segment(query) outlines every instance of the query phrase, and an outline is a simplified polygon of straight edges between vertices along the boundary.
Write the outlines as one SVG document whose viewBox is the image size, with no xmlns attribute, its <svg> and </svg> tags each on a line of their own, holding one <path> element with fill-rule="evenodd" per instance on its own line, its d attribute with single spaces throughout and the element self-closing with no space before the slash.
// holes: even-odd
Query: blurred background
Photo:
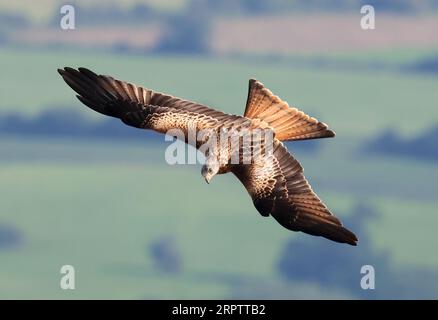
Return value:
<svg viewBox="0 0 438 320">
<path fill-rule="evenodd" d="M 53 0 L 0 1 L 0 298 L 115 299 L 255 298 L 260 299 L 343 299 L 438 298 L 437 224 L 438 220 L 438 0 L 273 0 L 176 0 L 70 1 L 75 9 L 75 31 L 60 28 L 62 2 Z M 200 174 L 200 165 L 168 165 L 164 160 L 165 137 L 123 126 L 119 121 L 101 116 L 81 105 L 55 70 L 63 66 L 84 67 L 163 92 L 204 103 L 229 113 L 243 114 L 249 78 L 255 77 L 285 100 L 330 125 L 338 133 L 335 139 L 289 143 L 288 147 L 302 163 L 315 191 L 360 239 L 358 248 L 336 244 L 324 239 L 287 231 L 273 220 L 260 217 L 245 190 L 232 175 L 219 176 L 208 187 Z M 76 290 L 60 290 L 60 266 L 69 264 L 76 269 Z M 360 285 L 362 264 L 375 266 L 375 290 L 363 290 Z M 375 30 L 362 30 L 360 9 L 364 4 L 375 6 Z"/>
</svg>

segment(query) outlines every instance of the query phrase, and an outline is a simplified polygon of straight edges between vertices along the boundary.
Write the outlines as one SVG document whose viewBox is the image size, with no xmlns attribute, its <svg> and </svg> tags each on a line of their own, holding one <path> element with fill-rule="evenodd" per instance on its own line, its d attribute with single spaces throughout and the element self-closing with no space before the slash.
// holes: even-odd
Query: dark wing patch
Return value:
<svg viewBox="0 0 438 320">
<path fill-rule="evenodd" d="M 204 105 L 157 92 L 103 75 L 98 75 L 85 68 L 74 69 L 67 67 L 58 71 L 68 85 L 78 93 L 77 97 L 83 103 L 92 109 L 102 114 L 120 119 L 126 124 L 134 127 L 152 129 L 164 133 L 169 129 L 174 128 L 186 129 L 189 121 L 194 121 L 199 129 L 206 128 L 216 125 L 220 121 L 225 121 L 232 116 L 210 108 Z"/>
</svg>

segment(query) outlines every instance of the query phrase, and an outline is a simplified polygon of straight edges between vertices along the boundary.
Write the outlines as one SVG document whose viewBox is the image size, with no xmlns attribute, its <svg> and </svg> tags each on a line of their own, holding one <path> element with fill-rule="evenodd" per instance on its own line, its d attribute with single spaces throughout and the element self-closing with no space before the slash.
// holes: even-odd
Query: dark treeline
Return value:
<svg viewBox="0 0 438 320">
<path fill-rule="evenodd" d="M 111 5 L 78 6 L 80 5 L 74 4 L 75 11 L 76 25 L 129 25 L 142 24 L 157 20 L 165 15 L 161 12 L 156 10 L 147 4 L 137 4 L 131 7 L 126 8 L 119 6 Z M 58 26 L 60 14 L 58 7 L 53 15 L 50 24 L 53 26 Z"/>
<path fill-rule="evenodd" d="M 56 137 L 60 138 L 64 137 L 81 139 L 85 140 L 91 138 L 99 139 L 100 138 L 111 138 L 117 140 L 124 140 L 128 139 L 141 141 L 147 139 L 159 142 L 165 141 L 162 136 L 149 130 L 139 130 L 125 125 L 117 119 L 106 117 L 99 120 L 91 120 L 86 118 L 79 113 L 65 108 L 60 109 L 50 109 L 42 112 L 35 117 L 27 117 L 17 113 L 12 113 L 0 115 L 0 135 L 28 136 L 45 137 Z"/>
<path fill-rule="evenodd" d="M 11 30 L 19 28 L 27 27 L 30 24 L 28 20 L 25 16 L 18 13 L 17 13 L 0 12 L 0 32 L 6 30 Z"/>
<path fill-rule="evenodd" d="M 45 138 L 49 137 L 54 138 L 73 138 L 82 140 L 95 139 L 113 139 L 115 142 L 128 140 L 141 142 L 143 141 L 161 143 L 165 142 L 164 136 L 151 130 L 142 130 L 125 125 L 118 119 L 107 117 L 103 117 L 98 120 L 92 120 L 81 115 L 81 113 L 67 108 L 61 108 L 59 109 L 49 109 L 33 117 L 24 116 L 18 113 L 0 114 L 0 136 L 39 137 Z M 301 141 L 293 142 L 293 150 L 308 152 L 314 152 L 318 150 L 320 145 L 317 140 Z"/>
<path fill-rule="evenodd" d="M 170 16 L 165 20 L 165 32 L 153 49 L 151 49 L 152 53 L 164 54 L 168 53 L 189 54 L 208 54 L 210 51 L 210 38 L 211 25 L 207 15 L 199 13 L 195 20 L 191 14 L 185 14 Z"/>
<path fill-rule="evenodd" d="M 0 114 L 0 135 L 29 136 L 40 137 L 75 138 L 85 140 L 89 138 L 140 141 L 152 141 L 160 143 L 164 142 L 164 136 L 149 130 L 141 130 L 124 125 L 118 119 L 103 117 L 98 120 L 92 120 L 84 116 L 79 112 L 66 108 L 50 109 L 42 112 L 33 118 L 17 113 L 6 113 Z M 414 137 L 404 138 L 392 130 L 387 130 L 364 144 L 362 148 L 363 153 L 405 157 L 419 160 L 438 161 L 438 124 Z M 285 143 L 294 150 L 301 151 L 318 151 L 321 145 L 319 140 L 308 140 Z"/>
<path fill-rule="evenodd" d="M 0 224 L 0 251 L 5 250 L 9 250 L 13 249 L 17 247 L 23 243 L 23 239 L 24 237 L 21 231 L 16 228 L 15 226 L 7 224 Z"/>
<path fill-rule="evenodd" d="M 399 136 L 394 130 L 387 130 L 364 145 L 364 152 L 386 155 L 408 157 L 408 158 L 425 160 L 430 161 L 438 161 L 438 125 L 437 125 L 430 128 L 417 136 L 410 138 L 406 138 Z"/>
<path fill-rule="evenodd" d="M 167 236 L 162 236 L 153 241 L 148 247 L 146 252 L 147 256 L 151 258 L 157 271 L 161 273 L 176 274 L 182 272 L 182 254 L 177 242 L 177 239 L 172 235 L 165 235 Z"/>
<path fill-rule="evenodd" d="M 364 5 L 372 5 L 377 10 L 381 12 L 406 13 L 412 13 L 420 11 L 438 9 L 438 3 L 433 0 L 335 0 L 272 0 L 268 1 L 264 0 L 223 0 L 219 1 L 213 0 L 193 0 L 189 2 L 191 7 L 202 7 L 206 10 L 217 13 L 222 14 L 260 15 L 261 14 L 280 14 L 286 12 L 322 12 L 357 11 Z"/>
<path fill-rule="evenodd" d="M 407 71 L 414 72 L 433 74 L 438 74 L 438 53 L 437 55 L 425 58 L 412 64 L 407 67 Z"/>
</svg>

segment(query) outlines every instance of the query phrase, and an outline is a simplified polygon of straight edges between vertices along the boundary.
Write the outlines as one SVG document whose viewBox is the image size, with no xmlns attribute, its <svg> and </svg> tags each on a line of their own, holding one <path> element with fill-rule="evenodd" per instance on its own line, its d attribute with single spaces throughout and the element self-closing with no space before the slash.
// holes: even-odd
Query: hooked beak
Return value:
<svg viewBox="0 0 438 320">
<path fill-rule="evenodd" d="M 208 185 L 210 183 L 211 177 L 206 176 L 205 179 L 205 180 L 207 183 Z"/>
</svg>

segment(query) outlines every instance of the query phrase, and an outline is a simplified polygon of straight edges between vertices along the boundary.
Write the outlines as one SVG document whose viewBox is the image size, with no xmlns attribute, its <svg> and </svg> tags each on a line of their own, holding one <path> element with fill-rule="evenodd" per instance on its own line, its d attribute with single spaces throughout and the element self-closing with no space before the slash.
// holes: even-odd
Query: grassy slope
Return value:
<svg viewBox="0 0 438 320">
<path fill-rule="evenodd" d="M 410 64 L 437 54 L 438 48 L 433 49 L 425 48 L 397 48 L 395 49 L 375 50 L 352 52 L 346 53 L 328 54 L 327 56 L 332 58 L 339 59 L 343 61 L 359 62 L 372 63 L 379 63 L 388 64 L 391 66 L 400 66 L 400 64 Z"/>
<path fill-rule="evenodd" d="M 224 297 L 230 294 L 230 284 L 221 280 L 221 275 L 255 277 L 255 282 L 275 278 L 274 265 L 285 240 L 299 235 L 282 229 L 272 220 L 259 217 L 242 187 L 231 176 L 219 177 L 207 188 L 199 175 L 199 168 L 161 166 L 163 148 L 105 143 L 43 140 L 22 141 L 5 138 L 0 140 L 2 162 L 0 166 L 0 222 L 15 225 L 25 234 L 25 244 L 18 251 L 0 251 L 0 297 L 63 297 L 126 298 L 159 297 L 175 298 Z M 371 225 L 376 247 L 390 250 L 398 263 L 438 266 L 438 259 L 432 254 L 436 242 L 433 237 L 438 205 L 434 197 L 436 165 L 394 159 L 364 158 L 355 151 L 364 138 L 391 125 L 409 133 L 436 122 L 438 116 L 434 103 L 437 99 L 437 79 L 409 75 L 379 73 L 359 74 L 288 68 L 280 65 L 262 65 L 205 59 L 121 56 L 66 52 L 30 52 L 0 49 L 0 60 L 6 61 L 0 74 L 1 112 L 14 111 L 33 114 L 51 105 L 79 106 L 72 94 L 53 70 L 62 65 L 82 65 L 167 92 L 213 105 L 230 112 L 241 114 L 246 96 L 246 80 L 253 75 L 285 99 L 315 113 L 337 131 L 338 139 L 324 142 L 325 147 L 319 155 L 300 155 L 308 176 L 318 192 L 334 212 L 346 212 L 358 199 L 377 206 L 383 217 Z M 184 255 L 184 273 L 176 278 L 156 275 L 146 254 L 147 244 L 159 235 L 175 233 Z M 69 294 L 58 289 L 59 266 L 72 263 L 77 269 L 77 291 Z M 290 296 L 296 289 L 286 289 L 285 296 Z M 84 114 L 94 114 L 85 109 Z M 316 289 L 316 296 L 323 295 Z"/>
<path fill-rule="evenodd" d="M 78 165 L 70 164 L 41 163 L 36 165 L 22 164 L 3 165 L 0 170 L 2 178 L 0 189 L 4 199 L 1 206 L 1 222 L 16 225 L 25 235 L 25 245 L 18 251 L 0 253 L 3 263 L 0 267 L 0 282 L 13 291 L 2 291 L 5 298 L 19 293 L 27 296 L 64 294 L 57 288 L 58 266 L 71 263 L 78 269 L 78 296 L 83 297 L 167 297 L 211 297 L 225 296 L 228 292 L 226 287 L 221 281 L 208 278 L 216 275 L 228 275 L 270 277 L 273 273 L 273 264 L 285 239 L 290 235 L 286 232 L 278 232 L 278 227 L 272 219 L 263 221 L 253 209 L 249 198 L 238 183 L 230 183 L 232 176 L 219 180 L 208 189 L 196 170 L 182 166 L 170 168 L 166 165 L 140 164 L 100 164 L 93 162 Z M 154 273 L 147 256 L 147 244 L 159 236 L 174 234 L 183 253 L 185 274 L 181 277 L 167 279 Z M 40 286 L 35 290 L 25 285 L 26 281 L 31 281 L 36 275 L 28 270 L 29 264 L 39 275 Z M 200 282 L 196 277 L 204 273 L 207 278 Z M 21 291 L 21 281 L 28 291 Z M 124 292 L 113 293 L 122 287 Z"/>
<path fill-rule="evenodd" d="M 163 146 L 151 146 L 147 149 L 140 145 L 113 145 L 92 142 L 86 145 L 54 140 L 25 142 L 1 140 L 0 147 L 16 146 L 29 152 L 37 150 L 46 157 L 32 162 L 11 160 L 0 165 L 2 203 L 0 207 L 0 222 L 17 226 L 25 234 L 25 244 L 18 250 L 1 252 L 0 282 L 5 290 L 0 297 L 4 297 L 117 298 L 136 298 L 147 297 L 168 298 L 227 297 L 233 285 L 225 279 L 235 277 L 257 284 L 268 279 L 270 285 L 276 278 L 275 264 L 286 239 L 307 236 L 286 231 L 272 219 L 265 219 L 259 216 L 242 186 L 231 176 L 218 177 L 207 187 L 201 177 L 197 166 L 167 166 L 156 154 L 163 154 Z M 438 267 L 437 257 L 429 254 L 435 250 L 434 227 L 438 222 L 437 211 L 438 205 L 432 198 L 421 201 L 380 190 L 373 191 L 373 184 L 361 181 L 371 174 L 364 161 L 359 161 L 343 175 L 334 178 L 334 172 L 342 173 L 348 162 L 339 164 L 339 158 L 349 157 L 334 145 L 319 155 L 327 167 L 320 167 L 312 155 L 301 154 L 299 158 L 305 164 L 307 175 L 315 182 L 316 189 L 332 210 L 341 216 L 350 209 L 357 200 L 376 206 L 383 216 L 369 226 L 377 248 L 388 250 L 397 263 Z M 180 276 L 169 277 L 156 273 L 147 254 L 147 244 L 161 236 L 174 234 L 184 257 L 184 271 Z M 58 267 L 64 264 L 73 264 L 77 270 L 77 291 L 68 294 L 58 289 Z M 412 176 L 424 177 L 428 168 L 412 168 L 409 163 L 402 163 L 388 171 L 391 176 L 411 168 Z M 386 182 L 389 188 L 397 188 L 398 180 Z M 297 293 L 291 289 L 286 289 L 283 298 Z M 317 290 L 309 296 L 320 297 L 324 294 Z M 340 182 L 347 185 L 352 192 L 344 190 Z M 76 153 L 83 154 L 82 159 L 74 158 Z M 374 168 L 382 165 L 381 161 L 373 163 Z M 325 241 L 314 237 L 312 241 Z"/>
</svg>

